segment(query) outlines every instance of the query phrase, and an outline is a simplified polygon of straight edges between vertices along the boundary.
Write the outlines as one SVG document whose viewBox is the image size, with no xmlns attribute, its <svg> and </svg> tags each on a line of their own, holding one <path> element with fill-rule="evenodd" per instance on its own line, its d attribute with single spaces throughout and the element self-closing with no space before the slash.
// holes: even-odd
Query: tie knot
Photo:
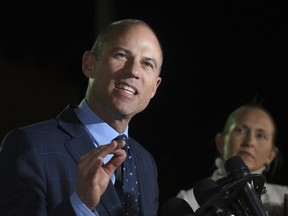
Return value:
<svg viewBox="0 0 288 216">
<path fill-rule="evenodd" d="M 120 134 L 122 135 L 118 135 L 114 140 L 125 140 L 126 141 L 127 140 L 127 136 L 124 134 Z"/>
<path fill-rule="evenodd" d="M 127 154 L 127 150 L 130 148 L 127 141 L 128 138 L 127 137 L 125 134 L 120 134 L 122 135 L 119 135 L 115 138 L 113 139 L 117 141 L 118 140 L 125 140 L 126 144 L 122 149 L 124 149 L 126 152 Z"/>
</svg>

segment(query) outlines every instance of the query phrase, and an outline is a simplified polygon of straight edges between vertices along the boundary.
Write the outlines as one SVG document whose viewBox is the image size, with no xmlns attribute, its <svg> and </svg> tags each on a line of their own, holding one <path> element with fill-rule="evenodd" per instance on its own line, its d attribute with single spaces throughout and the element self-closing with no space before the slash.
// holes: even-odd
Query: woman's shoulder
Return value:
<svg viewBox="0 0 288 216">
<path fill-rule="evenodd" d="M 277 194 L 281 196 L 281 197 L 285 195 L 286 194 L 288 194 L 288 185 L 283 185 L 270 183 L 266 183 L 265 185 L 267 192 L 267 193 L 272 194 Z"/>
</svg>

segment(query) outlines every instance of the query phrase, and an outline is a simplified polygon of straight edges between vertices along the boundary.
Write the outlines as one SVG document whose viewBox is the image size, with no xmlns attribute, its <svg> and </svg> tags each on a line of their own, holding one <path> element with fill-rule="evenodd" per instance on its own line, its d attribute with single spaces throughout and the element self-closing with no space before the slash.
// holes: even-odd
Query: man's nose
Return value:
<svg viewBox="0 0 288 216">
<path fill-rule="evenodd" d="M 123 71 L 127 74 L 129 74 L 136 78 L 140 77 L 139 76 L 139 75 L 141 68 L 141 63 L 133 59 L 134 60 L 130 59 L 132 60 L 128 60 L 125 65 L 125 70 Z"/>
</svg>

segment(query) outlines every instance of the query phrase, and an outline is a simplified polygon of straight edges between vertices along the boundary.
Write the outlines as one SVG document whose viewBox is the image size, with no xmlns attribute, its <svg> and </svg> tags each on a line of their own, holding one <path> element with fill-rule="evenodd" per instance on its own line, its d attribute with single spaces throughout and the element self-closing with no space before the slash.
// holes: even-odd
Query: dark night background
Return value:
<svg viewBox="0 0 288 216">
<path fill-rule="evenodd" d="M 209 175 L 212 170 L 216 153 L 213 138 L 222 128 L 227 115 L 235 108 L 255 98 L 261 100 L 274 116 L 278 127 L 278 146 L 283 152 L 285 164 L 275 183 L 288 184 L 287 163 L 288 155 L 287 136 L 288 124 L 287 78 L 288 18 L 287 7 L 273 1 L 200 1 L 151 1 L 113 0 L 91 1 L 85 0 L 55 1 L 0 1 L 0 94 L 1 98 L 0 119 L 1 124 L 0 139 L 13 128 L 54 117 L 69 103 L 79 103 L 83 97 L 87 81 L 81 71 L 81 59 L 84 51 L 90 49 L 99 30 L 105 25 L 115 20 L 125 18 L 140 18 L 150 24 L 158 34 L 164 49 L 164 63 L 162 71 L 163 81 L 157 94 L 147 109 L 133 119 L 130 125 L 130 134 L 143 144 L 154 156 L 158 165 L 160 190 L 160 203 L 175 195 L 181 189 L 190 188 L 199 180 Z"/>
</svg>

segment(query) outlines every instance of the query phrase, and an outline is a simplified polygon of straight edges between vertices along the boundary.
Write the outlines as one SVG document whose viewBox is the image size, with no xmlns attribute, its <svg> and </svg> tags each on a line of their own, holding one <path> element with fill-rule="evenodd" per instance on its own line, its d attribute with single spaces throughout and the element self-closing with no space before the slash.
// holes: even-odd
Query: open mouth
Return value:
<svg viewBox="0 0 288 216">
<path fill-rule="evenodd" d="M 137 92 L 135 89 L 130 86 L 128 86 L 122 83 L 119 83 L 114 86 L 118 89 L 122 89 L 126 91 L 131 94 L 135 95 Z"/>
</svg>

